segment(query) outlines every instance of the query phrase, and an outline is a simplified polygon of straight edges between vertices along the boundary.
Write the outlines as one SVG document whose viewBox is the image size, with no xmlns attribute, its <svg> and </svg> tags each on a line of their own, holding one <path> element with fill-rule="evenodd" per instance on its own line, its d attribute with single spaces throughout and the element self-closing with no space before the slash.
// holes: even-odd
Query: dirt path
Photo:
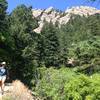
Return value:
<svg viewBox="0 0 100 100">
<path fill-rule="evenodd" d="M 11 92 L 13 89 L 13 87 L 11 83 L 6 83 L 8 84 L 5 84 L 4 92 L 3 95 L 0 89 L 0 100 L 4 100 L 2 98 L 10 93 L 11 93 Z"/>
<path fill-rule="evenodd" d="M 5 84 L 4 93 L 2 94 L 0 90 L 0 100 L 40 100 L 42 100 L 36 97 L 32 96 L 31 92 L 23 83 L 18 80 L 17 80 L 12 83 L 7 83 Z M 12 99 L 12 98 L 13 98 L 14 99 Z"/>
</svg>

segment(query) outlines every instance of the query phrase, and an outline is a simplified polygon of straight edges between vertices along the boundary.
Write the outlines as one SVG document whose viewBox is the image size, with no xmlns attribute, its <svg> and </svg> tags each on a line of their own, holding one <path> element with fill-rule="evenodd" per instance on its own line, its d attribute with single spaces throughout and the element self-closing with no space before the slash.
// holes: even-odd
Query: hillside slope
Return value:
<svg viewBox="0 0 100 100">
<path fill-rule="evenodd" d="M 34 9 L 32 10 L 33 14 L 33 18 L 36 18 L 38 21 L 39 27 L 37 27 L 34 31 L 38 33 L 40 33 L 42 28 L 44 24 L 44 20 L 48 22 L 50 22 L 51 21 L 54 25 L 57 21 L 59 24 L 59 25 L 64 24 L 66 24 L 69 20 L 72 15 L 77 15 L 84 16 L 88 17 L 86 16 L 92 15 L 98 13 L 100 13 L 100 10 L 97 10 L 96 8 L 85 6 L 78 6 L 80 7 L 76 6 L 78 7 L 74 7 L 66 9 L 64 12 L 57 10 L 52 7 L 49 7 L 49 8 L 42 10 L 44 9 Z"/>
</svg>

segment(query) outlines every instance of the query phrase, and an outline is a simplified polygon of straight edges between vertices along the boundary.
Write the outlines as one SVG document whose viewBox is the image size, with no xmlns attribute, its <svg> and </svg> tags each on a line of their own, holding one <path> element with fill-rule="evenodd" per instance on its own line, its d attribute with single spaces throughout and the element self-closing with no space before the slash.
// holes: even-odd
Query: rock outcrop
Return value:
<svg viewBox="0 0 100 100">
<path fill-rule="evenodd" d="M 96 8 L 85 6 L 81 6 L 79 7 L 73 7 L 64 11 L 64 12 L 56 10 L 52 7 L 50 7 L 44 10 L 40 9 L 34 9 L 32 10 L 33 14 L 33 17 L 37 19 L 38 19 L 38 21 L 39 27 L 34 30 L 35 32 L 40 33 L 42 28 L 44 24 L 44 20 L 48 22 L 50 22 L 50 21 L 54 24 L 57 22 L 60 24 L 58 25 L 65 24 L 69 21 L 71 16 L 74 15 L 86 16 L 86 17 L 90 15 L 97 14 L 95 13 L 100 13 L 100 10 L 97 10 Z"/>
</svg>

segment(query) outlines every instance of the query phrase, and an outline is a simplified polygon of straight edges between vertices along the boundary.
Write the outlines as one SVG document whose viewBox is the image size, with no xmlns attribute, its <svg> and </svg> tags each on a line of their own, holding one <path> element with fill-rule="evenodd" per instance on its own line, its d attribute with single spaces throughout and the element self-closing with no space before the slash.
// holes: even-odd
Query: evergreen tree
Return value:
<svg viewBox="0 0 100 100">
<path fill-rule="evenodd" d="M 9 26 L 8 28 L 9 24 L 9 19 L 8 21 L 9 17 L 6 12 L 8 5 L 7 1 L 5 0 L 0 0 L 0 61 L 4 61 L 11 62 L 12 53 L 11 55 L 12 50 L 14 47 L 13 40 L 9 32 Z"/>
<path fill-rule="evenodd" d="M 58 62 L 59 58 L 59 41 L 57 35 L 57 29 L 56 28 L 51 22 L 49 23 L 46 22 L 42 30 L 41 34 L 43 45 L 43 49 L 41 50 L 45 50 L 43 52 L 43 57 L 45 64 L 47 67 L 52 66 L 59 66 L 59 60 Z"/>
<path fill-rule="evenodd" d="M 35 39 L 33 29 L 37 27 L 37 25 L 38 25 L 36 20 L 34 19 L 32 15 L 32 11 L 31 7 L 26 7 L 25 5 L 21 5 L 19 6 L 11 13 L 10 18 L 10 30 L 11 34 L 14 39 L 14 41 L 16 48 L 14 54 L 15 52 L 15 56 L 13 58 L 13 70 L 18 71 L 14 73 L 17 75 L 14 75 L 20 78 L 23 78 L 25 82 L 25 79 L 28 80 L 31 80 L 34 68 L 33 69 L 32 60 L 32 56 L 31 56 L 34 51 L 34 37 Z M 31 50 L 32 52 L 30 52 L 30 50 L 31 48 L 33 50 Z M 29 78 L 30 76 L 30 79 Z"/>
<path fill-rule="evenodd" d="M 6 20 L 6 11 L 8 6 L 8 2 L 7 4 L 6 0 L 0 0 L 0 32 L 4 32 L 4 31 L 6 28 L 6 23 L 7 25 Z"/>
<path fill-rule="evenodd" d="M 89 28 L 90 33 L 94 36 L 100 36 L 100 27 L 99 29 L 100 25 L 100 14 L 94 14 L 96 15 L 89 16 L 87 19 L 87 25 L 86 26 L 88 30 Z"/>
</svg>

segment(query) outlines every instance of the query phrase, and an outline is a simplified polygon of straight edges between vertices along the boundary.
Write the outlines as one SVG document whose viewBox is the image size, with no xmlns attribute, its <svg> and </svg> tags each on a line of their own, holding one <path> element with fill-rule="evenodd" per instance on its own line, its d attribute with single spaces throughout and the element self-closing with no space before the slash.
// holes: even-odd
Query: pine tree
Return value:
<svg viewBox="0 0 100 100">
<path fill-rule="evenodd" d="M 42 30 L 41 34 L 43 45 L 43 51 L 44 49 L 43 53 L 43 57 L 45 64 L 47 67 L 52 66 L 59 66 L 59 61 L 58 63 L 59 55 L 59 41 L 57 35 L 57 29 L 56 28 L 51 22 L 49 23 L 46 22 Z"/>
<path fill-rule="evenodd" d="M 15 54 L 13 58 L 13 70 L 17 71 L 15 76 L 18 78 L 24 78 L 22 79 L 26 78 L 28 82 L 28 79 L 31 80 L 31 79 L 33 72 L 34 68 L 33 63 L 32 61 L 34 56 L 33 55 L 34 50 L 35 46 L 34 40 L 35 36 L 35 33 L 33 32 L 34 28 L 36 28 L 38 24 L 37 25 L 37 20 L 34 19 L 32 15 L 32 11 L 31 7 L 26 7 L 25 5 L 21 5 L 19 6 L 11 13 L 10 18 L 10 31 L 11 35 L 14 39 L 14 43 L 16 47 L 14 53 Z M 29 79 L 28 77 L 29 77 L 31 78 Z"/>
<path fill-rule="evenodd" d="M 4 32 L 4 31 L 6 28 L 6 23 L 7 25 L 6 20 L 6 12 L 8 5 L 7 1 L 5 0 L 0 0 L 0 32 Z"/>
<path fill-rule="evenodd" d="M 8 28 L 9 24 L 9 20 L 8 22 L 9 16 L 7 14 L 6 9 L 7 11 L 8 4 L 6 0 L 0 0 L 0 61 L 6 60 L 4 61 L 10 62 L 11 60 L 11 58 L 12 54 L 11 54 L 13 47 L 14 49 L 13 40 L 9 32 L 9 26 Z"/>
</svg>

